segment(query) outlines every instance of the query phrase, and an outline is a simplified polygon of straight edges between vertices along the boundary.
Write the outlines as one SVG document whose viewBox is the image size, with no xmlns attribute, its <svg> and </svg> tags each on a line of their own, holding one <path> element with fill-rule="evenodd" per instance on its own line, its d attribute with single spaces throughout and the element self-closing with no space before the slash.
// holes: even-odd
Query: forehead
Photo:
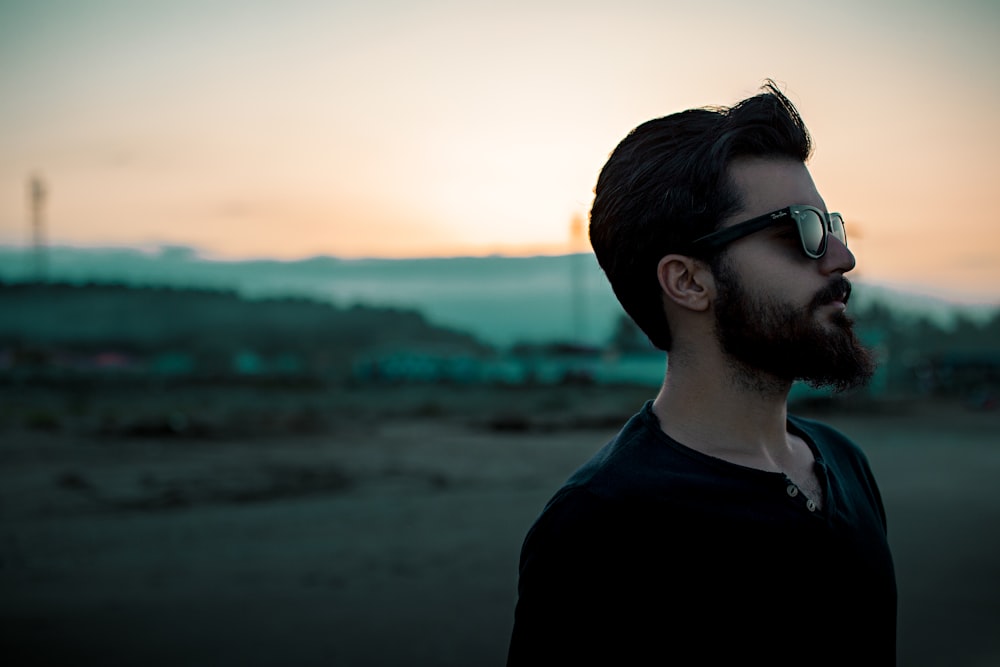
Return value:
<svg viewBox="0 0 1000 667">
<path fill-rule="evenodd" d="M 810 205 L 826 211 L 826 207 L 807 168 L 803 163 L 787 158 L 738 158 L 731 163 L 728 169 L 729 176 L 741 195 L 742 208 L 734 217 L 733 221 L 762 215 L 790 205 Z"/>
</svg>

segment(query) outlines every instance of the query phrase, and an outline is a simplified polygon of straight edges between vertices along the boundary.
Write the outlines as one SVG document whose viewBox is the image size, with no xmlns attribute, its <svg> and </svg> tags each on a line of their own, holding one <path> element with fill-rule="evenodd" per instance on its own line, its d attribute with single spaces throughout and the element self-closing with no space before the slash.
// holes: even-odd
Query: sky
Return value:
<svg viewBox="0 0 1000 667">
<path fill-rule="evenodd" d="M 45 241 L 53 245 L 145 247 L 187 245 L 209 258 L 400 257 L 559 254 L 590 249 L 572 227 L 588 214 L 598 173 L 611 150 L 629 130 L 646 120 L 691 107 L 732 104 L 757 92 L 766 78 L 774 79 L 799 108 L 816 141 L 810 169 L 830 209 L 843 212 L 861 279 L 967 302 L 1000 302 L 1000 228 L 995 197 L 1000 145 L 1000 5 L 993 0 L 842 0 L 838 2 L 709 0 L 698 2 L 623 0 L 619 2 L 512 0 L 506 2 L 370 0 L 311 1 L 145 0 L 0 0 L 0 245 L 28 247 L 33 242 L 27 184 L 36 176 L 45 185 Z"/>
</svg>

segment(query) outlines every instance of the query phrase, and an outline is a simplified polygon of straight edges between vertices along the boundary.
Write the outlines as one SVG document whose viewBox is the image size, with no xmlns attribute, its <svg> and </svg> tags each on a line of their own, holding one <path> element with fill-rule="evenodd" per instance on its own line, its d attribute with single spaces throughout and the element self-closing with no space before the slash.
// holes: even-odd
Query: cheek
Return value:
<svg viewBox="0 0 1000 667">
<path fill-rule="evenodd" d="M 749 293 L 772 299 L 794 303 L 809 304 L 814 296 L 824 285 L 815 270 L 810 271 L 811 264 L 815 261 L 804 256 L 800 251 L 796 254 L 789 252 L 775 252 L 773 247 L 766 248 L 759 245 L 735 248 L 728 259 L 730 275 L 737 276 L 742 287 Z"/>
<path fill-rule="evenodd" d="M 749 251 L 752 249 L 734 248 L 732 253 L 727 259 L 726 273 L 732 280 L 736 281 L 746 290 L 754 294 L 768 295 L 783 292 L 794 284 L 794 277 L 785 262 L 778 261 L 773 255 Z"/>
</svg>

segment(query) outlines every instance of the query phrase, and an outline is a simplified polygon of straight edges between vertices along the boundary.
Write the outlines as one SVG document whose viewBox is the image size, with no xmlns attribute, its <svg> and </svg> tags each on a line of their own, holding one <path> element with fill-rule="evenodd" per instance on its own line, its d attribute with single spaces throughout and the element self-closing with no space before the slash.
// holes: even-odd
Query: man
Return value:
<svg viewBox="0 0 1000 667">
<path fill-rule="evenodd" d="M 896 587 L 881 496 L 865 456 L 855 444 L 828 426 L 787 414 L 787 397 L 794 380 L 845 390 L 862 385 L 873 374 L 872 358 L 856 339 L 846 309 L 852 288 L 844 275 L 855 267 L 841 215 L 829 212 L 805 165 L 812 149 L 809 133 L 791 102 L 768 80 L 762 92 L 729 108 L 692 109 L 641 124 L 618 145 L 600 174 L 591 211 L 590 234 L 595 253 L 623 307 L 656 346 L 669 353 L 662 390 L 617 435 L 559 489 L 528 532 L 521 554 L 517 604 L 508 665 L 733 665 L 738 664 L 895 665 Z"/>
</svg>

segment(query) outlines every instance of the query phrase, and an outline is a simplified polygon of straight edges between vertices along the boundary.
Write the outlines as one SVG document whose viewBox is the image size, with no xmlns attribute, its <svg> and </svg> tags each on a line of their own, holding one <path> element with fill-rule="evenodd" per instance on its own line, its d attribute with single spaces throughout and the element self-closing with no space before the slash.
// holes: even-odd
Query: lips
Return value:
<svg viewBox="0 0 1000 667">
<path fill-rule="evenodd" d="M 840 277 L 832 281 L 825 289 L 821 291 L 814 297 L 813 302 L 814 309 L 824 306 L 834 304 L 840 304 L 846 307 L 852 292 L 852 285 L 846 278 Z"/>
<path fill-rule="evenodd" d="M 851 283 L 844 278 L 844 285 L 842 290 L 839 296 L 834 300 L 841 303 L 846 306 L 849 300 L 851 295 L 852 289 Z"/>
</svg>

